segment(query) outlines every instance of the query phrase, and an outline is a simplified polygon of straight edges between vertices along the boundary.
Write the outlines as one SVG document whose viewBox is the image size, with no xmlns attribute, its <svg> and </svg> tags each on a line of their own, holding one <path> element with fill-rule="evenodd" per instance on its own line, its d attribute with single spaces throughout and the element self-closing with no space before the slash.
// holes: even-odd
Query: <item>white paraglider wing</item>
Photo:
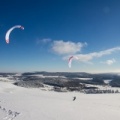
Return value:
<svg viewBox="0 0 120 120">
<path fill-rule="evenodd" d="M 14 26 L 8 30 L 5 37 L 6 43 L 9 43 L 9 39 L 10 33 L 11 33 L 13 29 L 18 28 L 20 28 L 24 30 L 24 27 L 20 25 L 15 25 L 17 26 Z"/>
<path fill-rule="evenodd" d="M 69 59 L 68 64 L 69 68 L 71 68 L 71 65 L 73 57 L 72 55 Z"/>
<path fill-rule="evenodd" d="M 78 61 L 78 57 L 76 56 L 73 56 L 69 57 L 68 65 L 70 69 L 71 67 L 72 61 L 73 59 L 77 59 Z"/>
</svg>

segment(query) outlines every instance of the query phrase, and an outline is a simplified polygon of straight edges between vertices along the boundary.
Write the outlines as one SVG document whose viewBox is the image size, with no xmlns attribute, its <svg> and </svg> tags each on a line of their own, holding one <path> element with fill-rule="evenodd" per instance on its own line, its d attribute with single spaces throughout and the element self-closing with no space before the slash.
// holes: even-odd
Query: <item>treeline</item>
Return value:
<svg viewBox="0 0 120 120">
<path fill-rule="evenodd" d="M 99 94 L 112 93 L 119 93 L 119 91 L 117 90 L 113 90 L 109 89 L 107 90 L 103 90 L 91 89 L 87 90 L 87 89 L 83 91 L 84 93 L 89 94 Z"/>
<path fill-rule="evenodd" d="M 46 85 L 57 87 L 68 87 L 66 88 L 73 87 L 81 87 L 81 86 L 80 82 L 75 80 L 75 81 L 72 80 L 70 81 L 66 79 L 52 78 L 42 78 L 38 80 L 28 80 L 15 82 L 14 84 L 18 86 L 25 87 L 31 87 L 35 88 L 38 87 L 36 88 L 40 87 L 44 87 L 44 83 Z"/>
<path fill-rule="evenodd" d="M 71 72 L 73 73 L 67 72 L 48 72 L 42 71 L 40 72 L 27 72 L 22 74 L 22 76 L 28 76 L 33 75 L 31 76 L 37 75 L 50 76 L 64 76 L 68 78 L 80 77 L 87 78 L 85 77 L 90 77 L 93 75 L 88 73 L 82 72 Z"/>
<path fill-rule="evenodd" d="M 107 84 L 103 81 L 106 80 L 111 80 L 111 82 L 109 84 L 110 86 L 115 87 L 120 87 L 120 76 L 117 74 L 108 73 L 100 74 L 91 74 L 83 72 L 52 72 L 40 71 L 42 72 L 26 72 L 18 76 L 17 77 L 16 73 L 0 73 L 0 76 L 3 77 L 9 77 L 8 79 L 10 80 L 10 79 L 19 81 L 20 82 L 15 84 L 19 85 L 24 86 L 38 87 L 43 85 L 40 84 L 45 84 L 53 86 L 62 87 L 72 86 L 76 87 L 79 86 L 80 82 L 82 84 L 101 85 L 105 85 Z M 92 80 L 83 80 L 79 78 L 92 78 Z M 47 77 L 43 78 L 42 79 L 42 75 Z M 56 76 L 57 77 L 52 77 L 52 76 Z M 39 76 L 40 74 L 41 76 L 41 77 Z M 10 76 L 11 76 L 12 76 L 11 79 Z M 51 76 L 49 77 L 47 76 Z M 80 79 L 77 79 L 78 78 Z"/>
<path fill-rule="evenodd" d="M 120 87 L 120 78 L 118 77 L 115 78 L 115 79 L 110 82 L 110 86 L 115 87 Z"/>
</svg>

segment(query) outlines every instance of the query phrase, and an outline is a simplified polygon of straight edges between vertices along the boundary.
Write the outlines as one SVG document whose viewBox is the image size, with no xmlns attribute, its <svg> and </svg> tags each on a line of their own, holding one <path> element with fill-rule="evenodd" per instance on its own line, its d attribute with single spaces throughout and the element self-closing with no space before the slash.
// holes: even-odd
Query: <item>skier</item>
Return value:
<svg viewBox="0 0 120 120">
<path fill-rule="evenodd" d="M 76 99 L 75 95 L 73 98 L 73 101 L 77 100 Z"/>
</svg>

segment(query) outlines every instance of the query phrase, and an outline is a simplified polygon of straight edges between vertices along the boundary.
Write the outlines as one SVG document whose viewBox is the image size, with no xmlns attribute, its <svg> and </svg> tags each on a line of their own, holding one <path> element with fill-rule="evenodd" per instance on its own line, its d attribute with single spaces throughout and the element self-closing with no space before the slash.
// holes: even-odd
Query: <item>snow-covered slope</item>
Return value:
<svg viewBox="0 0 120 120">
<path fill-rule="evenodd" d="M 77 92 L 67 92 L 63 93 L 51 91 L 43 91 L 39 89 L 35 89 L 29 88 L 31 89 L 15 86 L 8 82 L 0 82 L 0 120 L 119 120 L 120 118 L 120 94 L 85 94 Z M 76 100 L 74 102 L 73 99 L 74 96 L 76 96 Z"/>
</svg>

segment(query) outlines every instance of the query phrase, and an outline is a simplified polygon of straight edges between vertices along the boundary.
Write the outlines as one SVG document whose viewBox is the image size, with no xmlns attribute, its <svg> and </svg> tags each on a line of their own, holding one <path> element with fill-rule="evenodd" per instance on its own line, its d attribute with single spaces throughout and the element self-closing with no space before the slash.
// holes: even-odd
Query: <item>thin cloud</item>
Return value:
<svg viewBox="0 0 120 120">
<path fill-rule="evenodd" d="M 42 42 L 46 43 L 51 42 L 51 39 L 49 38 L 45 38 L 47 39 L 42 39 Z"/>
<path fill-rule="evenodd" d="M 78 54 L 74 55 L 77 56 L 79 61 L 83 62 L 87 62 L 88 63 L 95 58 L 100 58 L 100 57 L 112 54 L 114 52 L 120 51 L 120 47 L 116 47 L 102 51 L 96 52 L 85 54 Z M 68 56 L 67 56 L 65 57 L 64 58 L 64 59 L 68 59 Z M 109 63 L 110 65 L 110 62 Z"/>
<path fill-rule="evenodd" d="M 112 59 L 107 60 L 104 62 L 100 62 L 108 65 L 111 65 L 115 63 L 116 61 L 114 58 Z"/>
<path fill-rule="evenodd" d="M 74 54 L 81 51 L 82 48 L 86 45 L 88 44 L 86 43 L 81 43 L 79 42 L 77 43 L 69 41 L 65 42 L 62 40 L 58 40 L 60 41 L 54 41 L 52 45 L 52 50 L 56 53 L 61 55 L 70 54 Z"/>
<path fill-rule="evenodd" d="M 36 43 L 39 44 L 44 43 L 44 44 L 48 43 L 52 41 L 50 38 L 45 38 L 43 39 L 37 39 Z"/>
</svg>

